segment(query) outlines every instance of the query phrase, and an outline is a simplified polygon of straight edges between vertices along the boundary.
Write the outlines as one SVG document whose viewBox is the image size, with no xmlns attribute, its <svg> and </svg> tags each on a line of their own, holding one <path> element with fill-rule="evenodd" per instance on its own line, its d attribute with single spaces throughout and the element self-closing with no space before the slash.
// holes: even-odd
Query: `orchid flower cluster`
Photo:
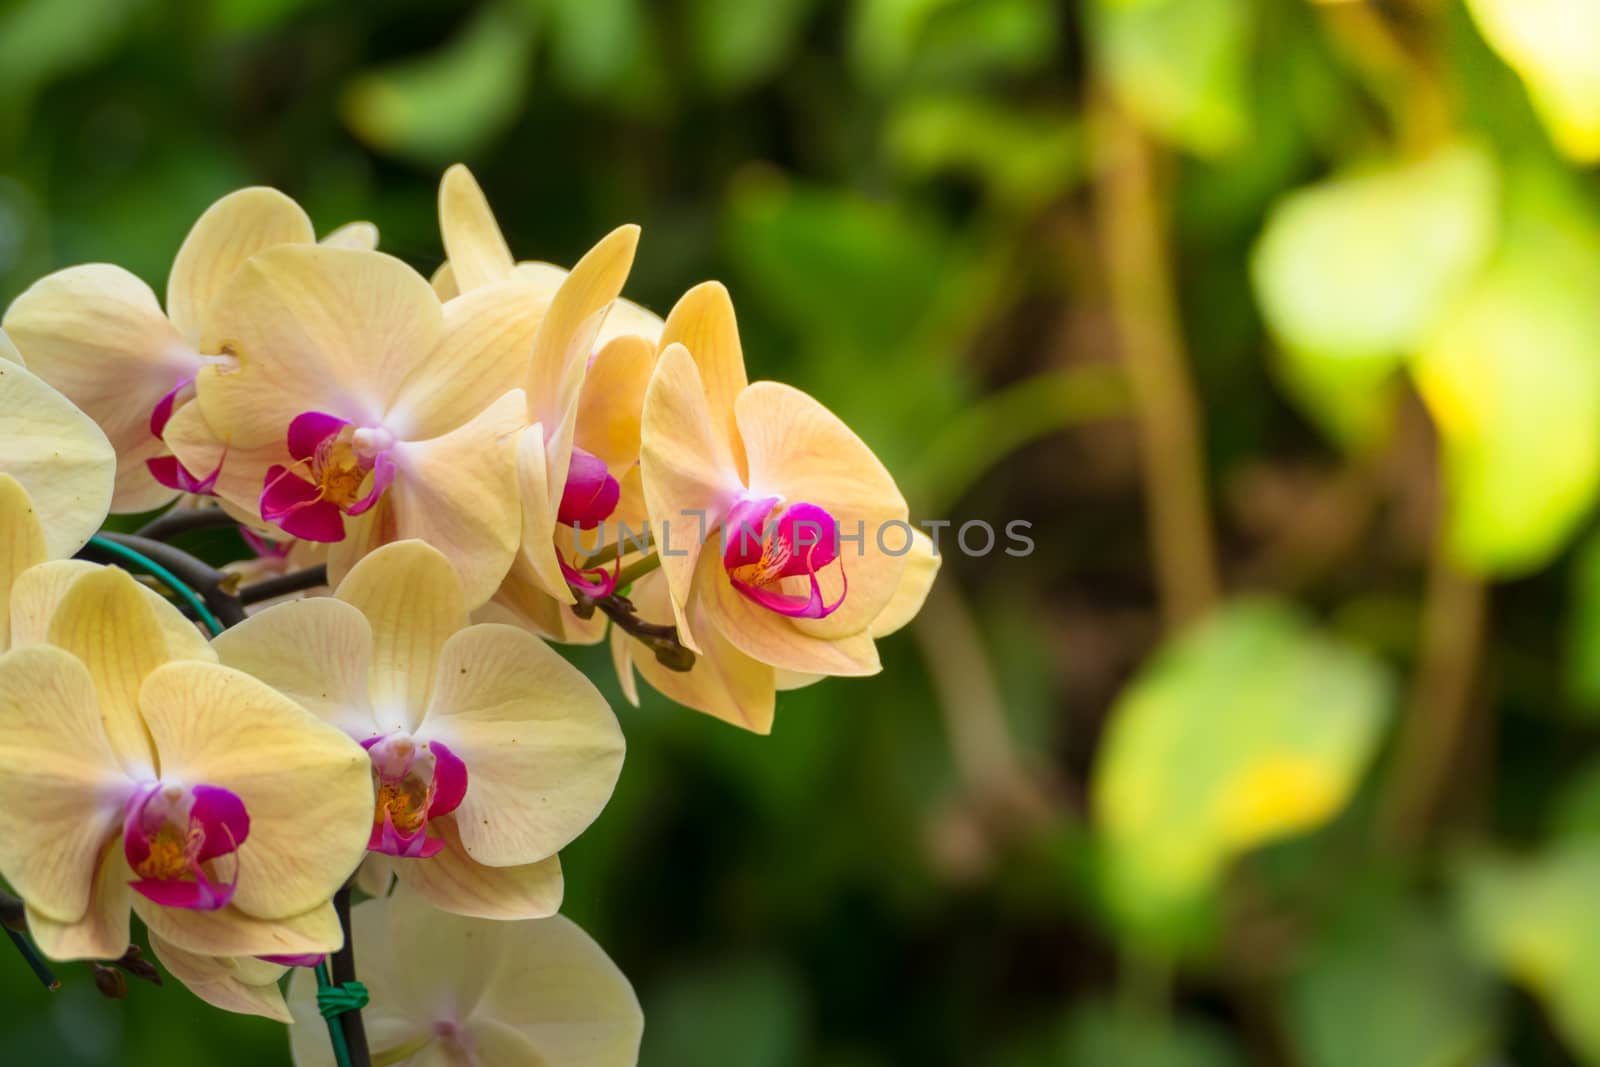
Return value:
<svg viewBox="0 0 1600 1067">
<path fill-rule="evenodd" d="M 177 253 L 163 302 L 135 275 L 105 263 L 72 267 L 39 280 L 5 310 L 0 359 L 0 870 L 37 952 L 53 960 L 128 961 L 135 914 L 165 969 L 211 1005 L 288 1021 L 297 1064 L 347 1063 L 355 1040 L 383 1063 L 632 1064 L 644 1022 L 628 982 L 589 937 L 557 915 L 564 887 L 558 853 L 600 814 L 622 769 L 624 734 L 601 692 L 548 643 L 609 643 L 623 693 L 637 704 L 639 677 L 674 701 L 761 734 L 771 730 L 777 691 L 880 669 L 875 642 L 916 615 L 939 566 L 922 534 L 896 553 L 871 531 L 908 520 L 905 499 L 871 449 L 818 401 L 784 384 L 748 381 L 731 300 L 717 282 L 690 289 L 663 319 L 621 297 L 640 232 L 626 225 L 607 235 L 571 269 L 515 260 L 472 174 L 457 165 L 441 181 L 438 216 L 447 261 L 429 278 L 379 250 L 376 228 L 356 222 L 318 239 L 306 212 L 280 191 L 248 187 L 204 212 Z M 219 572 L 162 543 L 162 530 L 235 528 L 244 556 Z M 108 515 L 155 512 L 142 537 L 99 533 Z M 363 987 L 337 977 L 357 941 L 367 947 Z"/>
</svg>

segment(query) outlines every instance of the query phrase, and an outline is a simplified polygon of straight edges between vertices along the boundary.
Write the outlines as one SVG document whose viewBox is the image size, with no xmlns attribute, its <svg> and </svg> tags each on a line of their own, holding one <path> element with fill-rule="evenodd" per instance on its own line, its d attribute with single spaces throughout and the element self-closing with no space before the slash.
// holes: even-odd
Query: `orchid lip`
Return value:
<svg viewBox="0 0 1600 1067">
<path fill-rule="evenodd" d="M 557 517 L 559 523 L 580 528 L 598 526 L 612 515 L 620 499 L 620 482 L 610 474 L 606 464 L 597 457 L 583 449 L 574 446 Z"/>
<path fill-rule="evenodd" d="M 293 461 L 290 465 L 273 465 L 267 470 L 258 504 L 262 517 L 300 539 L 325 543 L 341 541 L 345 537 L 344 519 L 365 513 L 378 503 L 399 472 L 392 453 L 396 442 L 394 434 L 384 426 L 356 427 L 350 420 L 324 412 L 307 411 L 293 418 L 285 434 L 285 445 Z"/>
<path fill-rule="evenodd" d="M 467 766 L 444 743 L 434 740 L 420 742 L 402 731 L 361 741 L 372 761 L 375 792 L 374 821 L 368 844 L 368 850 L 404 858 L 429 858 L 445 847 L 442 839 L 427 834 L 429 821 L 452 813 L 464 799 L 468 784 Z"/>
<path fill-rule="evenodd" d="M 133 889 L 158 905 L 209 912 L 226 906 L 232 899 L 240 874 L 237 851 L 249 836 L 250 819 L 243 800 L 230 790 L 210 785 L 183 786 L 170 783 L 155 783 L 137 792 L 128 802 L 124 816 L 123 847 L 126 860 L 138 878 L 129 884 Z M 207 866 L 232 855 L 231 878 L 218 882 Z"/>
<path fill-rule="evenodd" d="M 849 591 L 840 549 L 838 521 L 822 506 L 802 501 L 780 508 L 780 498 L 773 496 L 745 496 L 730 509 L 724 524 L 723 565 L 734 588 L 760 606 L 789 618 L 822 619 L 839 609 Z M 839 563 L 842 589 L 832 604 L 824 598 L 818 575 L 822 568 L 835 561 Z M 809 579 L 808 596 L 783 591 L 782 580 L 799 577 Z"/>
</svg>

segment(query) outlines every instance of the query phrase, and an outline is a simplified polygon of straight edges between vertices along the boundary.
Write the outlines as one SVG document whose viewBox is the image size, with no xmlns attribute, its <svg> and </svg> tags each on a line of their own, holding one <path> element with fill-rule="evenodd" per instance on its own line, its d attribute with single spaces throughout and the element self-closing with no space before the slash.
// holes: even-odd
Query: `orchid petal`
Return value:
<svg viewBox="0 0 1600 1067">
<path fill-rule="evenodd" d="M 942 555 L 938 554 L 930 537 L 920 530 L 915 530 L 906 557 L 906 565 L 893 597 L 872 622 L 869 631 L 874 639 L 880 639 L 897 631 L 909 623 L 921 609 L 942 564 Z"/>
<path fill-rule="evenodd" d="M 379 243 L 379 230 L 373 223 L 365 221 L 353 221 L 337 228 L 322 237 L 318 243 L 324 246 L 366 251 L 376 250 Z"/>
<path fill-rule="evenodd" d="M 428 704 L 443 650 L 449 638 L 467 625 L 467 609 L 459 577 L 443 554 L 424 542 L 409 540 L 389 544 L 373 552 L 355 566 L 336 589 L 338 599 L 358 609 L 371 628 L 371 664 L 368 675 L 369 698 L 381 732 L 398 729 L 414 732 Z"/>
<path fill-rule="evenodd" d="M 495 867 L 487 866 L 472 859 L 464 850 L 454 818 L 445 818 L 430 824 L 445 846 L 428 861 L 395 861 L 394 870 L 403 883 L 441 910 L 458 915 L 499 920 L 542 918 L 555 913 L 560 906 L 564 885 L 559 859 L 555 855 L 530 864 Z"/>
<path fill-rule="evenodd" d="M 185 951 L 157 936 L 150 938 L 152 952 L 164 967 L 195 995 L 213 1006 L 232 1012 L 259 1016 L 285 1023 L 293 1021 L 279 989 L 278 982 L 289 968 L 249 957 L 229 957 L 207 956 Z"/>
<path fill-rule="evenodd" d="M 576 446 L 598 457 L 613 471 L 625 470 L 638 461 L 640 446 L 641 422 L 645 393 L 656 361 L 656 349 L 649 341 L 637 336 L 621 336 L 607 343 L 595 353 L 581 388 L 575 435 Z M 609 323 L 621 307 L 620 301 L 607 319 Z"/>
<path fill-rule="evenodd" d="M 282 919 L 299 914 L 332 896 L 363 856 L 373 808 L 370 764 L 364 752 L 351 739 L 263 683 L 242 672 L 214 664 L 174 663 L 155 671 L 145 681 L 139 702 L 162 758 L 162 774 L 174 780 L 208 784 L 236 793 L 249 813 L 250 833 L 237 850 L 240 877 L 232 908 L 261 919 Z M 287 952 L 251 948 L 248 954 Z M 316 847 L 309 847 L 308 833 L 314 833 Z"/>
<path fill-rule="evenodd" d="M 158 937 L 184 950 L 203 956 L 280 956 L 335 952 L 343 945 L 343 931 L 331 900 L 323 902 L 300 914 L 269 920 L 247 914 L 235 904 L 215 911 L 163 908 L 135 895 L 132 906 L 153 937 Z"/>
<path fill-rule="evenodd" d="M 29 569 L 48 559 L 47 544 L 31 499 L 23 486 L 8 474 L 0 473 L 0 652 L 12 646 L 13 638 L 12 610 L 13 592 L 20 577 Z"/>
<path fill-rule="evenodd" d="M 735 401 L 748 383 L 736 319 L 730 295 L 720 282 L 701 283 L 684 294 L 669 314 L 660 341 L 662 349 L 674 343 L 682 344 L 694 359 L 704 390 L 712 431 L 741 474 L 745 471 L 745 453 L 735 415 Z"/>
<path fill-rule="evenodd" d="M 419 739 L 442 740 L 469 767 L 470 786 L 456 816 L 466 852 L 481 863 L 498 866 L 535 862 L 557 852 L 593 821 L 610 797 L 622 763 L 624 740 L 613 713 L 593 684 L 545 643 L 521 630 L 495 625 L 476 625 L 453 636 L 443 648 L 434 695 L 418 733 Z"/>
<path fill-rule="evenodd" d="M 473 614 L 474 622 L 493 622 L 519 626 L 552 640 L 570 644 L 594 645 L 604 639 L 609 622 L 602 613 L 597 612 L 588 619 L 579 618 L 569 606 L 551 596 L 534 574 L 523 553 L 519 553 L 493 600 Z"/>
<path fill-rule="evenodd" d="M 169 317 L 179 332 L 192 346 L 199 341 L 210 307 L 225 283 L 246 260 L 258 253 L 280 244 L 308 244 L 315 240 L 311 222 L 299 205 L 275 188 L 251 187 L 232 192 L 212 204 L 197 220 L 176 255 L 168 281 L 166 306 Z"/>
<path fill-rule="evenodd" d="M 130 943 L 130 923 L 132 892 L 128 885 L 131 875 L 118 840 L 114 836 L 103 846 L 96 866 L 87 909 L 76 921 L 62 922 L 52 918 L 30 905 L 25 909 L 29 933 L 42 953 L 57 961 L 119 959 Z"/>
<path fill-rule="evenodd" d="M 607 309 L 618 298 L 632 264 L 639 237 L 639 227 L 626 224 L 606 235 L 577 263 L 555 292 L 535 334 L 526 387 L 531 421 L 540 421 L 550 428 L 567 415 L 568 408 L 576 404 L 581 378 L 572 379 L 567 370 L 576 362 L 587 368 Z M 564 478 L 564 470 L 552 470 L 555 477 Z"/>
<path fill-rule="evenodd" d="M 31 568 L 17 578 L 11 592 L 11 636 L 13 647 L 47 643 L 51 619 L 69 590 L 80 578 L 104 569 L 99 565 L 85 560 L 53 560 Z M 146 602 L 154 613 L 170 659 L 214 660 L 215 656 L 209 644 L 193 622 L 183 616 L 172 603 L 150 588 L 138 586 Z"/>
<path fill-rule="evenodd" d="M 81 663 L 61 650 L 40 646 L 15 650 L 0 659 L 0 874 L 37 910 L 58 922 L 71 923 L 84 917 L 104 844 L 115 832 L 123 803 L 134 787 L 122 770 L 100 719 L 93 680 Z"/>
<path fill-rule="evenodd" d="M 505 280 L 512 274 L 513 256 L 495 220 L 484 193 L 471 173 L 464 165 L 456 164 L 449 168 L 441 179 L 438 208 L 441 233 L 446 254 L 458 292 L 466 293 L 484 285 Z"/>
<path fill-rule="evenodd" d="M 345 601 L 330 597 L 318 597 L 271 606 L 214 638 L 213 647 L 223 664 L 245 672 L 273 687 L 323 720 L 359 740 L 381 732 L 373 716 L 368 699 L 368 664 L 372 656 L 373 629 L 360 610 Z"/>
<path fill-rule="evenodd" d="M 29 495 L 51 558 L 67 557 L 78 550 L 101 525 L 111 504 L 117 459 L 107 438 L 91 419 L 42 379 L 17 364 L 0 360 L 0 429 L 4 438 L 4 450 L 0 454 L 0 475 L 14 478 Z"/>
<path fill-rule="evenodd" d="M 551 491 L 542 425 L 536 424 L 521 432 L 517 443 L 516 464 L 521 508 L 522 528 L 518 555 L 512 569 L 524 583 L 536 585 L 560 604 L 573 604 L 575 599 L 567 584 L 555 543 L 556 525 L 556 510 L 550 506 Z"/>
</svg>

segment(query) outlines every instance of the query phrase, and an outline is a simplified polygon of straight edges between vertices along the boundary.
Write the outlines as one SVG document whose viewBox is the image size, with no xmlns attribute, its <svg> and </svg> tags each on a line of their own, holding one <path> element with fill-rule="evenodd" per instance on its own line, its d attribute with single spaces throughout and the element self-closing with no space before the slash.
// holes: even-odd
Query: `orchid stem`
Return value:
<svg viewBox="0 0 1600 1067">
<path fill-rule="evenodd" d="M 36 948 L 26 935 L 6 925 L 5 932 L 31 969 L 48 991 L 54 992 L 60 989 L 60 982 L 51 971 Z"/>
<path fill-rule="evenodd" d="M 641 540 L 635 540 L 631 537 L 619 537 L 617 542 L 600 549 L 592 555 L 582 555 L 581 564 L 586 569 L 592 569 L 609 563 L 621 556 L 636 551 L 643 552 L 653 549 L 653 541 L 648 531 L 645 531 Z"/>
<path fill-rule="evenodd" d="M 334 903 L 343 932 L 343 945 L 332 957 L 331 968 L 333 982 L 340 985 L 355 981 L 356 969 L 351 918 L 351 889 L 347 884 L 335 894 Z M 347 1047 L 350 1067 L 373 1067 L 361 1012 L 357 1008 L 338 1015 L 344 1042 Z"/>
<path fill-rule="evenodd" d="M 273 599 L 277 597 L 318 587 L 328 583 L 326 564 L 321 564 L 241 587 L 238 593 L 239 602 L 247 605 Z"/>
<path fill-rule="evenodd" d="M 161 542 L 133 535 L 102 533 L 90 539 L 84 553 L 111 557 L 117 562 L 134 564 L 152 575 L 179 595 L 200 617 L 214 634 L 245 619 L 242 603 L 224 589 L 228 576 L 186 552 Z"/>
<path fill-rule="evenodd" d="M 195 531 L 234 528 L 237 524 L 236 520 L 220 507 L 207 506 L 196 508 L 174 508 L 158 516 L 135 531 L 135 536 L 158 541 L 165 541 L 182 534 Z"/>
<path fill-rule="evenodd" d="M 660 567 L 661 561 L 657 553 L 652 553 L 622 569 L 617 576 L 616 585 L 617 589 L 627 589 L 633 582 Z"/>
</svg>

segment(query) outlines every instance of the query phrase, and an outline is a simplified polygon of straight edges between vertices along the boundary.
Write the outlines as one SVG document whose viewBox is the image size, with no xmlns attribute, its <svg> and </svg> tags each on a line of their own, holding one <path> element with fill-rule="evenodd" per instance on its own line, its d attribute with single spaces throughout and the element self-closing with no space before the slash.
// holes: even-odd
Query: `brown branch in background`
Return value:
<svg viewBox="0 0 1600 1067">
<path fill-rule="evenodd" d="M 1380 818 L 1380 836 L 1384 843 L 1399 851 L 1420 844 L 1443 796 L 1451 768 L 1469 731 L 1473 683 L 1485 640 L 1487 596 L 1483 581 L 1460 571 L 1449 560 L 1440 535 L 1431 554 L 1423 608 L 1420 658 Z"/>
<path fill-rule="evenodd" d="M 1112 315 L 1136 407 L 1155 567 L 1161 591 L 1164 618 L 1169 630 L 1198 617 L 1217 600 L 1219 587 L 1206 493 L 1198 408 L 1188 371 L 1173 287 L 1164 200 L 1156 181 L 1154 149 L 1132 121 L 1113 105 L 1102 100 L 1092 113 L 1097 153 L 1094 198 Z"/>
</svg>

